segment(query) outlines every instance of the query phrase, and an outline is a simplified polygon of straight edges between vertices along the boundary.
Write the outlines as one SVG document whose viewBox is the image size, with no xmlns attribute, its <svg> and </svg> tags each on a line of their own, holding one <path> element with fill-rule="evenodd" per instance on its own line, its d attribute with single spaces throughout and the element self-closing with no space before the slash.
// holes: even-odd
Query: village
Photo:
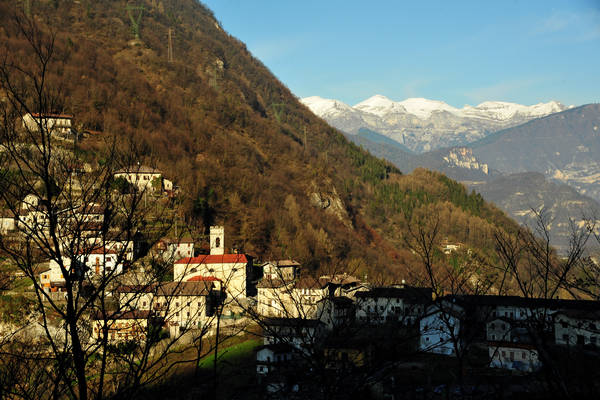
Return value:
<svg viewBox="0 0 600 400">
<path fill-rule="evenodd" d="M 107 235 L 106 218 L 117 218 L 108 214 L 106 204 L 73 200 L 68 207 L 55 211 L 36 194 L 28 194 L 20 200 L 17 216 L 4 209 L 1 221 L 2 234 L 15 242 L 31 240 L 36 244 L 49 238 L 52 213 L 60 215 L 58 227 L 52 227 L 59 237 L 61 258 L 52 253 L 36 266 L 34 285 L 43 293 L 39 296 L 46 303 L 61 304 L 66 298 L 99 288 L 105 291 L 107 304 L 90 312 L 86 339 L 91 343 L 104 340 L 113 345 L 145 342 L 159 330 L 161 340 L 177 341 L 183 345 L 192 343 L 199 338 L 217 337 L 225 331 L 232 335 L 250 330 L 261 337 L 262 344 L 255 349 L 255 377 L 271 392 L 301 391 L 302 380 L 296 371 L 310 359 L 322 358 L 326 369 L 341 372 L 373 368 L 376 363 L 402 362 L 397 356 L 404 353 L 408 359 L 418 354 L 460 359 L 476 348 L 484 367 L 519 375 L 534 373 L 542 367 L 547 350 L 597 355 L 600 335 L 600 309 L 598 301 L 526 298 L 514 296 L 449 294 L 436 297 L 432 288 L 412 286 L 404 281 L 383 286 L 340 270 L 317 276 L 293 259 L 262 260 L 227 246 L 226 226 L 210 226 L 208 236 L 200 240 L 168 230 L 165 235 L 150 243 L 147 237 L 131 233 Z M 115 171 L 111 178 L 115 183 L 114 196 L 168 202 L 180 189 L 158 169 L 137 163 Z M 42 124 L 56 135 L 69 135 L 72 115 L 27 115 L 22 125 L 31 130 Z M 387 341 L 403 351 L 381 356 L 381 344 L 374 340 L 383 331 Z M 168 271 L 167 278 L 156 279 L 150 273 L 153 263 L 158 263 Z M 73 175 L 81 176 L 91 172 L 91 166 L 81 165 L 70 170 Z M 440 250 L 448 254 L 459 249 L 459 244 L 446 243 Z"/>
</svg>

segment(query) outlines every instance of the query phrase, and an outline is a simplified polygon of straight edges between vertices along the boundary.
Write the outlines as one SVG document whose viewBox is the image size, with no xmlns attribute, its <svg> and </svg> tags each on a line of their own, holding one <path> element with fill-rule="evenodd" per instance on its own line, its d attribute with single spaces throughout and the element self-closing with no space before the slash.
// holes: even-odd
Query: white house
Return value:
<svg viewBox="0 0 600 400">
<path fill-rule="evenodd" d="M 123 266 L 119 259 L 118 252 L 102 247 L 100 248 L 96 248 L 89 250 L 82 251 L 78 257 L 79 261 L 84 264 L 87 268 L 86 274 L 89 276 L 99 276 L 112 274 L 117 275 L 123 273 Z"/>
<path fill-rule="evenodd" d="M 282 343 L 290 345 L 299 350 L 308 354 L 312 350 L 315 345 L 321 341 L 325 332 L 325 326 L 319 319 L 291 318 L 264 318 L 262 322 L 264 341 L 265 345 Z"/>
<path fill-rule="evenodd" d="M 455 356 L 457 350 L 460 350 L 460 343 L 461 321 L 464 315 L 463 308 L 453 303 L 445 301 L 441 301 L 432 305 L 427 308 L 425 316 L 419 321 L 420 337 L 419 348 L 421 351 Z"/>
<path fill-rule="evenodd" d="M 58 134 L 65 135 L 71 133 L 73 116 L 68 114 L 42 113 L 35 113 L 31 114 L 27 113 L 23 118 L 23 127 L 32 132 L 39 132 L 41 125 L 44 130 L 53 134 Z"/>
<path fill-rule="evenodd" d="M 374 324 L 380 324 L 386 322 L 395 322 L 407 325 L 413 325 L 419 318 L 425 314 L 425 309 L 431 301 L 432 295 L 431 289 L 427 288 L 420 288 L 404 285 L 400 287 L 376 287 L 366 291 L 360 291 L 355 294 L 356 302 L 356 318 L 359 322 Z"/>
<path fill-rule="evenodd" d="M 163 238 L 155 245 L 156 252 L 160 254 L 164 261 L 180 260 L 180 259 L 194 256 L 194 240 L 190 238 L 181 238 L 175 239 L 167 238 Z"/>
<path fill-rule="evenodd" d="M 157 169 L 146 166 L 140 165 L 138 166 L 131 166 L 118 171 L 114 175 L 115 179 L 119 178 L 123 178 L 130 184 L 135 186 L 138 190 L 152 192 L 162 189 L 162 173 Z"/>
<path fill-rule="evenodd" d="M 559 345 L 577 345 L 581 346 L 585 345 L 600 346 L 600 311 L 580 310 L 561 310 L 554 315 L 554 322 L 555 342 Z"/>
<path fill-rule="evenodd" d="M 13 214 L 8 210 L 1 210 L 0 219 L 0 234 L 5 234 L 7 233 L 15 230 L 15 219 Z"/>
<path fill-rule="evenodd" d="M 294 359 L 294 352 L 295 350 L 293 346 L 283 343 L 278 343 L 276 344 L 272 344 L 264 345 L 258 348 L 256 354 L 256 358 L 257 374 L 263 376 L 267 375 L 291 363 Z"/>
<path fill-rule="evenodd" d="M 488 342 L 488 348 L 490 360 L 490 367 L 512 370 L 516 370 L 524 372 L 532 372 L 538 370 L 541 366 L 541 361 L 539 360 L 538 351 L 531 344 L 503 342 Z"/>
</svg>

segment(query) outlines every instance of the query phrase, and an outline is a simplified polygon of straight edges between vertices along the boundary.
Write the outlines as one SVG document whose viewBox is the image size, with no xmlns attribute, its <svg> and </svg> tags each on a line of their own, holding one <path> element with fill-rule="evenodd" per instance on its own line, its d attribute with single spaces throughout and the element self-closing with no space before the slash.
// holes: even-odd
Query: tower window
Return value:
<svg viewBox="0 0 600 400">
<path fill-rule="evenodd" d="M 218 248 L 220 247 L 220 239 L 218 236 L 215 241 L 215 247 Z"/>
</svg>

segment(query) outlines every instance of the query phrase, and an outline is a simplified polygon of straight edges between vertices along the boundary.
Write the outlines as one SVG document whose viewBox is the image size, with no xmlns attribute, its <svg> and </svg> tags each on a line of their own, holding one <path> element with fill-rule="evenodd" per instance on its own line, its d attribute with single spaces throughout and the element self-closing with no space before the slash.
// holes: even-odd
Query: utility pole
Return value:
<svg viewBox="0 0 600 400">
<path fill-rule="evenodd" d="M 139 33 L 139 27 L 142 15 L 144 10 L 144 6 L 139 6 L 127 5 L 126 7 L 132 26 L 132 32 L 136 40 L 140 40 Z M 136 18 L 134 18 L 134 14 L 133 16 L 132 12 L 137 11 L 138 13 Z"/>
<path fill-rule="evenodd" d="M 304 126 L 304 152 L 306 155 L 307 151 L 307 133 L 306 126 Z"/>
<path fill-rule="evenodd" d="M 173 29 L 170 27 L 169 26 L 168 33 L 168 62 L 171 63 L 174 61 L 173 58 L 173 53 L 172 40 L 173 32 L 172 34 Z"/>
</svg>

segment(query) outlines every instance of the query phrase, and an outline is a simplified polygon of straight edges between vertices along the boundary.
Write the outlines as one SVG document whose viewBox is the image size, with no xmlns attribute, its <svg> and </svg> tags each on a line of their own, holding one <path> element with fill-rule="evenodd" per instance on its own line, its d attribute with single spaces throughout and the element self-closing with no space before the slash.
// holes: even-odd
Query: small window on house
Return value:
<svg viewBox="0 0 600 400">
<path fill-rule="evenodd" d="M 494 334 L 492 334 L 491 337 L 492 340 L 495 340 L 496 339 L 496 335 Z"/>
<path fill-rule="evenodd" d="M 561 321 L 561 327 L 564 329 L 568 328 L 568 325 L 566 321 Z"/>
<path fill-rule="evenodd" d="M 569 335 L 567 334 L 563 334 L 562 339 L 563 337 L 563 341 L 568 343 L 569 341 Z"/>
<path fill-rule="evenodd" d="M 187 302 L 187 307 L 190 307 L 191 303 L 189 302 Z"/>
<path fill-rule="evenodd" d="M 189 317 L 190 316 L 190 312 L 187 312 L 187 315 L 185 316 Z"/>
<path fill-rule="evenodd" d="M 179 312 L 176 312 L 175 316 L 176 314 L 177 318 L 179 316 Z"/>
<path fill-rule="evenodd" d="M 215 240 L 215 247 L 218 248 L 220 247 L 220 239 L 218 236 Z"/>
<path fill-rule="evenodd" d="M 502 324 L 501 325 L 502 330 L 506 330 L 506 326 L 504 323 Z"/>
<path fill-rule="evenodd" d="M 522 359 L 526 359 L 526 352 L 522 352 Z"/>
<path fill-rule="evenodd" d="M 179 307 L 179 302 L 176 302 L 175 305 L 177 307 Z"/>
<path fill-rule="evenodd" d="M 491 323 L 490 327 L 493 331 L 495 328 L 495 323 Z"/>
<path fill-rule="evenodd" d="M 501 351 L 502 355 L 502 357 L 506 357 L 506 351 L 502 350 L 504 351 Z"/>
</svg>

